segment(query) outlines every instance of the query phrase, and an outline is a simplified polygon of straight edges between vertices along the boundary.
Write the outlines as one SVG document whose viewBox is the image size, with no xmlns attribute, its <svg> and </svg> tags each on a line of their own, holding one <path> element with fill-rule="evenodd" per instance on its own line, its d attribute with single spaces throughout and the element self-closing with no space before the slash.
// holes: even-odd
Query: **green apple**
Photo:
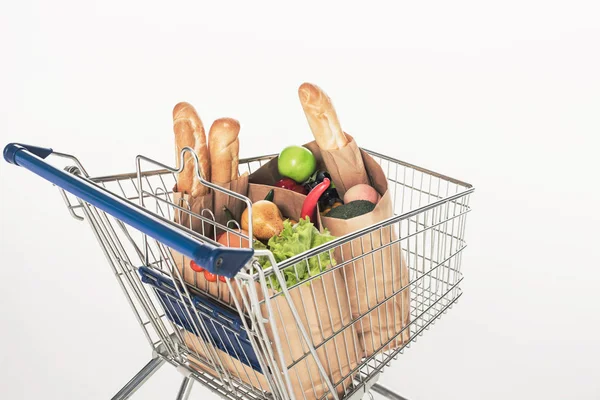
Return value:
<svg viewBox="0 0 600 400">
<path fill-rule="evenodd" d="M 278 158 L 278 171 L 282 176 L 290 178 L 299 183 L 306 181 L 316 170 L 316 160 L 311 151 L 304 147 L 295 145 L 293 146 L 289 146 L 282 150 Z"/>
</svg>

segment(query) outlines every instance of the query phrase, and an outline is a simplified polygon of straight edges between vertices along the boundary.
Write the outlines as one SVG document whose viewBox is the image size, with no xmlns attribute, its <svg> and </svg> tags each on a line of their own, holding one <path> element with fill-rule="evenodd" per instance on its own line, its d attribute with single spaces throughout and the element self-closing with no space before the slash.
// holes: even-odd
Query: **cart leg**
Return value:
<svg viewBox="0 0 600 400">
<path fill-rule="evenodd" d="M 193 382 L 193 380 L 186 376 L 183 380 L 178 394 L 176 400 L 188 400 L 189 396 L 190 395 Z"/>
<path fill-rule="evenodd" d="M 165 361 L 159 357 L 154 358 L 145 366 L 111 399 L 114 400 L 125 400 L 129 398 L 163 365 Z"/>
<path fill-rule="evenodd" d="M 407 399 L 399 395 L 386 387 L 376 383 L 370 388 L 372 391 L 381 395 L 390 400 L 407 400 Z"/>
</svg>

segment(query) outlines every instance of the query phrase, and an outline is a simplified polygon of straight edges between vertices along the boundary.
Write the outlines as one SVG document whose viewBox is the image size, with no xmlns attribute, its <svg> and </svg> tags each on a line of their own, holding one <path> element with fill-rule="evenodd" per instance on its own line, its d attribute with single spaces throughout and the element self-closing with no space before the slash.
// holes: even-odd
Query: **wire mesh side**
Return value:
<svg viewBox="0 0 600 400">
<path fill-rule="evenodd" d="M 90 223 L 152 348 L 161 350 L 171 363 L 188 367 L 196 379 L 224 397 L 235 399 L 287 398 L 293 395 L 298 399 L 346 398 L 366 387 L 391 361 L 444 313 L 460 296 L 461 264 L 464 242 L 465 219 L 469 211 L 469 185 L 375 154 L 388 179 L 395 214 L 402 216 L 388 223 L 356 233 L 351 238 L 336 241 L 264 271 L 256 264 L 250 265 L 234 279 L 212 282 L 190 268 L 190 260 L 81 201 L 70 209 L 83 213 Z M 149 171 L 142 174 L 141 188 L 134 174 L 95 178 L 96 182 L 116 194 L 135 202 L 142 196 L 149 211 L 170 220 L 186 215 L 201 226 L 200 234 L 189 229 L 185 232 L 203 241 L 216 242 L 221 231 L 236 238 L 239 246 L 246 237 L 236 229 L 217 224 L 210 211 L 193 212 L 190 206 L 175 200 L 173 189 L 176 177 L 168 171 Z M 205 294 L 241 317 L 240 330 L 220 332 L 208 312 L 193 306 L 196 294 Z M 141 281 L 139 266 L 148 267 L 175 283 L 175 291 L 164 292 Z M 240 162 L 240 173 L 253 172 L 272 157 L 266 156 Z M 250 340 L 254 355 L 246 354 L 240 342 Z M 305 279 L 299 279 L 311 265 L 319 267 Z M 296 275 L 295 282 L 285 280 L 286 274 Z M 360 286 L 361 277 L 367 284 Z M 299 333 L 304 328 L 306 337 Z"/>
<path fill-rule="evenodd" d="M 269 398 L 280 390 L 269 372 L 270 364 L 262 355 L 265 348 L 270 345 L 252 332 L 253 316 L 247 311 L 251 309 L 249 298 L 241 292 L 226 304 L 245 318 L 239 331 L 235 332 L 215 325 L 207 312 L 192 306 L 194 291 L 201 292 L 205 289 L 200 285 L 184 285 L 193 281 L 198 274 L 179 268 L 175 258 L 183 257 L 155 240 L 143 241 L 144 235 L 85 202 L 79 201 L 78 209 L 83 211 L 102 247 L 145 335 L 152 347 L 172 362 L 185 365 L 192 370 L 198 379 L 219 381 L 219 392 L 225 391 L 230 398 L 249 399 Z M 155 213 L 169 219 L 178 208 L 172 202 L 173 193 L 169 190 L 174 180 L 172 174 L 163 173 L 144 177 L 144 186 L 141 191 L 132 176 L 103 180 L 98 184 L 134 202 L 142 193 L 146 206 Z M 141 281 L 138 268 L 145 265 L 175 282 L 175 292 L 166 293 Z M 240 360 L 248 361 L 249 355 L 234 350 L 239 348 L 240 336 L 244 336 L 257 349 L 258 361 L 265 373 L 259 375 L 251 368 L 247 368 Z M 239 280 L 226 280 L 217 284 L 218 289 L 213 295 L 214 299 L 223 298 L 221 292 L 226 286 L 232 291 L 232 285 L 244 286 Z M 224 348 L 235 349 L 228 353 Z M 173 313 L 176 308 L 182 313 Z M 190 276 L 183 276 L 186 271 Z"/>
<path fill-rule="evenodd" d="M 309 277 L 286 287 L 289 294 L 286 300 L 294 302 L 305 325 L 310 325 L 311 341 L 327 371 L 336 371 L 329 374 L 335 387 L 340 387 L 347 397 L 381 372 L 398 353 L 413 341 L 459 298 L 462 277 L 460 270 L 462 253 L 466 246 L 464 235 L 466 217 L 470 209 L 468 205 L 470 195 L 466 194 L 380 228 L 361 234 L 341 243 L 329 242 L 319 254 L 312 253 L 279 266 L 283 276 L 290 274 L 297 277 L 309 272 Z M 284 369 L 293 376 L 302 364 L 310 363 L 311 355 L 307 347 L 301 352 L 293 352 L 297 347 L 295 340 L 298 324 L 285 324 L 286 318 L 277 307 L 286 307 L 285 302 L 277 301 L 286 295 L 283 290 L 277 291 L 271 285 L 274 275 L 268 275 L 265 279 L 268 289 L 263 295 L 277 306 L 270 322 L 280 333 L 286 355 Z M 319 272 L 312 274 L 308 263 L 319 262 L 324 251 L 334 263 L 320 266 Z M 320 385 L 319 376 L 310 378 L 315 387 Z M 336 280 L 341 280 L 344 285 L 337 285 Z"/>
</svg>

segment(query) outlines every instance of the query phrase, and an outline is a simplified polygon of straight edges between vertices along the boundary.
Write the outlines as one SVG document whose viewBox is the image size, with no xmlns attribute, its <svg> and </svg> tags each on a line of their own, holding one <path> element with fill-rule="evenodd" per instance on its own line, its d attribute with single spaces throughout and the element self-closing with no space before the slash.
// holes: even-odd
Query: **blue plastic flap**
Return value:
<svg viewBox="0 0 600 400">
<path fill-rule="evenodd" d="M 247 332 L 244 328 L 240 315 L 236 312 L 226 307 L 218 302 L 198 293 L 191 294 L 192 306 L 187 299 L 183 300 L 177 292 L 174 282 L 168 277 L 159 272 L 146 267 L 140 267 L 138 270 L 144 283 L 153 286 L 165 310 L 167 317 L 177 325 L 211 343 L 217 348 L 257 371 L 262 372 L 261 367 Z M 193 309 L 197 310 L 198 314 L 204 325 L 205 329 L 201 327 L 200 322 Z"/>
</svg>

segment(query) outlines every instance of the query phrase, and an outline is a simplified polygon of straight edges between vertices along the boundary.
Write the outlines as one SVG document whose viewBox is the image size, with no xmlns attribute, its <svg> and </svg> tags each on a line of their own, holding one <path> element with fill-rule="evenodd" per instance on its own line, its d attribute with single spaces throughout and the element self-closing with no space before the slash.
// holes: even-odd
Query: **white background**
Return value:
<svg viewBox="0 0 600 400">
<path fill-rule="evenodd" d="M 193 102 L 207 126 L 217 117 L 230 116 L 242 121 L 241 156 L 277 152 L 287 144 L 307 142 L 311 137 L 295 90 L 304 80 L 319 84 L 332 96 L 344 129 L 355 136 L 358 144 L 475 184 L 466 235 L 469 246 L 463 257 L 464 295 L 461 301 L 386 372 L 383 382 L 410 399 L 600 399 L 600 299 L 598 145 L 600 130 L 600 11 L 598 1 L 518 1 L 362 2 L 358 5 L 304 1 L 288 8 L 281 2 L 179 2 L 57 1 L 3 1 L 0 13 L 0 144 L 15 141 L 48 146 L 78 155 L 92 175 L 134 171 L 134 156 L 140 153 L 173 163 L 172 106 L 179 101 Z M 151 356 L 146 342 L 87 225 L 70 218 L 56 189 L 28 172 L 1 162 L 0 397 L 8 399 L 109 399 Z M 181 375 L 165 366 L 133 399 L 174 399 Z M 196 385 L 192 399 L 213 398 L 211 393 Z"/>
</svg>

